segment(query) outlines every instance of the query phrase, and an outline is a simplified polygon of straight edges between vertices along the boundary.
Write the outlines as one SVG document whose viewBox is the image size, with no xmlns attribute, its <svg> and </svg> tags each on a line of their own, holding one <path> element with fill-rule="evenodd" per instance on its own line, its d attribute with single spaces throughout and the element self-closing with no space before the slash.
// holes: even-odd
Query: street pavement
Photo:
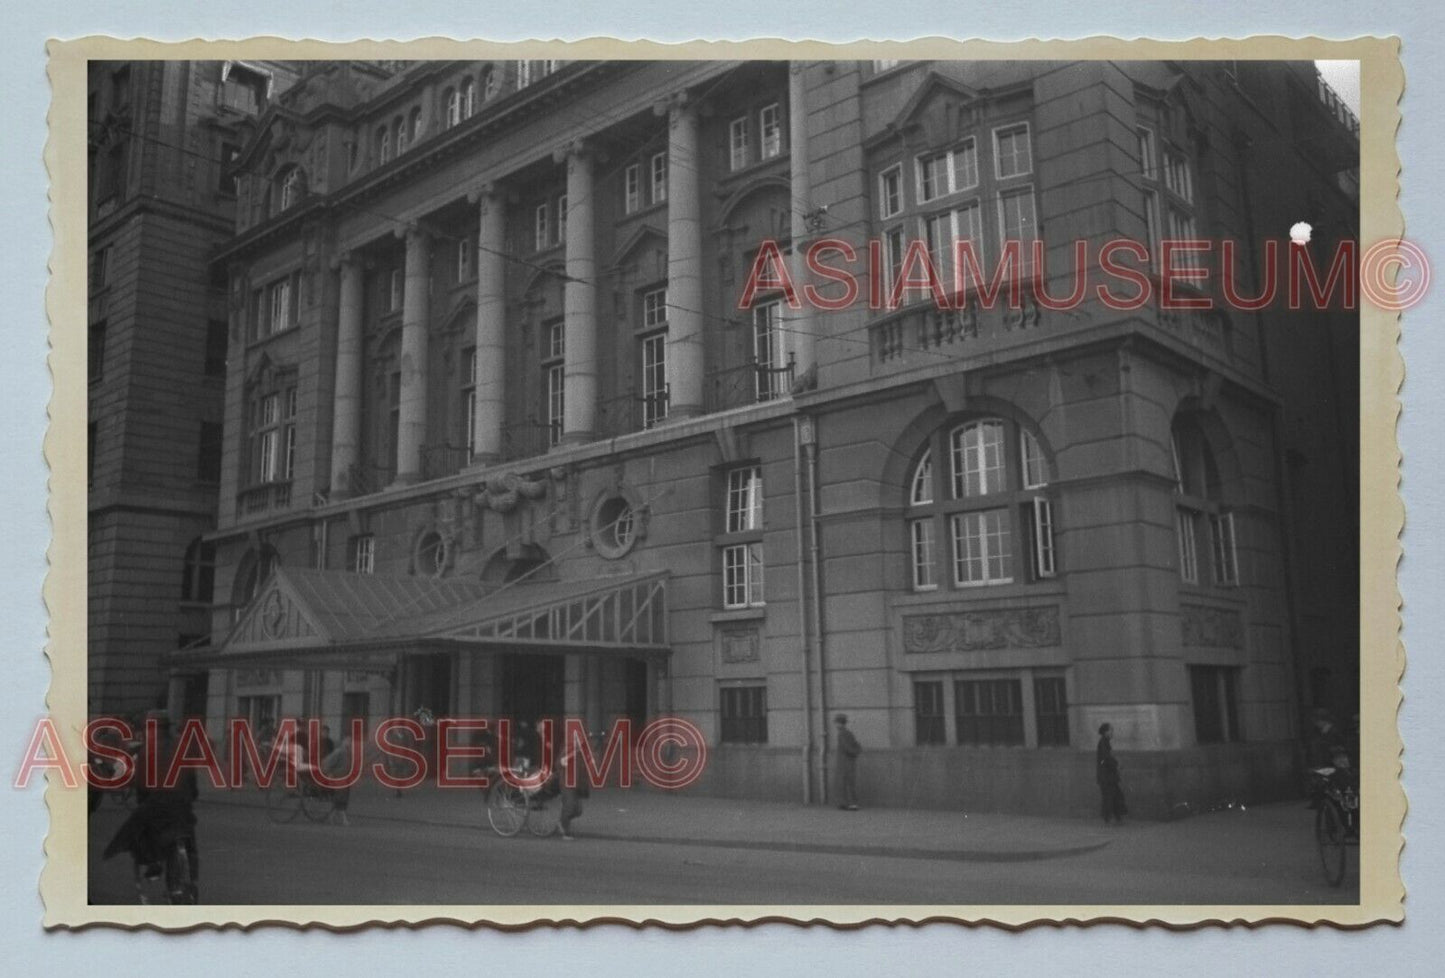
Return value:
<svg viewBox="0 0 1445 978">
<path fill-rule="evenodd" d="M 1220 811 L 1166 823 L 1134 823 L 1113 827 L 1082 820 L 952 811 L 877 809 L 848 812 L 829 807 L 716 798 L 641 789 L 594 791 L 574 829 L 578 839 L 501 837 L 490 831 L 480 790 L 423 788 L 397 795 L 370 783 L 354 790 L 349 825 L 270 822 L 261 791 L 207 791 L 197 807 L 203 902 L 225 904 L 914 904 L 1347 904 L 1357 902 L 1358 864 L 1353 850 L 1346 884 L 1337 889 L 1325 886 L 1314 841 L 1312 814 L 1302 802 Z M 100 861 L 99 854 L 126 814 L 109 800 L 91 820 L 90 861 L 92 903 L 135 903 L 128 858 Z"/>
</svg>

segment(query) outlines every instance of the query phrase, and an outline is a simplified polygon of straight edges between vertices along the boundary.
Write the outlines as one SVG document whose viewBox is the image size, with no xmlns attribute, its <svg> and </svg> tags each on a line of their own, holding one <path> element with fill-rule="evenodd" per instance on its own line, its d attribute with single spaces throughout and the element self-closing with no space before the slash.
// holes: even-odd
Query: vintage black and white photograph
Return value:
<svg viewBox="0 0 1445 978">
<path fill-rule="evenodd" d="M 389 60 L 271 59 L 213 44 L 202 58 L 89 56 L 85 61 L 86 624 L 84 901 L 92 911 L 154 905 L 326 907 L 816 907 L 1113 906 L 1353 908 L 1361 905 L 1370 754 L 1362 716 L 1362 309 L 1386 304 L 1362 230 L 1361 61 L 1198 52 L 1189 59 L 945 59 L 895 43 L 878 59 L 620 57 Z"/>
</svg>

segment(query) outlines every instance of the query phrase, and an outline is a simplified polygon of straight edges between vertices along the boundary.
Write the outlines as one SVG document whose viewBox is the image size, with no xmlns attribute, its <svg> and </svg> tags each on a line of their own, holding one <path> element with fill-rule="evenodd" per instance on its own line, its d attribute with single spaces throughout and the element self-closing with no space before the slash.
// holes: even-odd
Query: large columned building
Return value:
<svg viewBox="0 0 1445 978">
<path fill-rule="evenodd" d="M 864 802 L 1045 812 L 1092 809 L 1096 727 L 1111 722 L 1139 810 L 1292 792 L 1303 713 L 1317 704 L 1348 714 L 1357 696 L 1356 318 L 1354 312 L 1170 308 L 1159 300 L 1161 239 L 1210 239 L 1209 278 L 1174 277 L 1175 294 L 1220 300 L 1219 241 L 1231 240 L 1239 287 L 1257 293 L 1266 241 L 1309 219 L 1317 265 L 1357 232 L 1358 127 L 1306 63 L 737 62 L 531 61 L 312 64 L 265 112 L 237 158 L 236 233 L 215 257 L 229 334 L 210 647 L 173 656 L 174 689 L 204 686 L 207 724 L 219 740 L 227 719 L 320 718 L 331 724 L 414 712 L 523 719 L 579 716 L 592 728 L 674 714 L 697 724 L 710 746 L 700 790 L 753 797 L 824 799 L 832 715 L 842 712 L 861 741 Z M 1029 273 L 1017 302 L 985 307 L 972 285 L 947 309 L 910 284 L 923 254 L 951 281 L 960 238 L 990 270 L 1014 241 Z M 1119 237 L 1148 247 L 1137 274 L 1155 286 L 1147 302 L 1122 309 L 1088 289 L 1070 304 L 1077 242 L 1090 257 Z M 853 272 L 856 290 L 803 256 L 824 239 L 823 265 Z"/>
</svg>

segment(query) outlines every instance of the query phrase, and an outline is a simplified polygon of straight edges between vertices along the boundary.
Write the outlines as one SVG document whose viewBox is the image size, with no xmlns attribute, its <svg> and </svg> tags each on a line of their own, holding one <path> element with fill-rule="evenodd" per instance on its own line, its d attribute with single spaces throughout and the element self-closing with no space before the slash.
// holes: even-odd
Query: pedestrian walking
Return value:
<svg viewBox="0 0 1445 978">
<path fill-rule="evenodd" d="M 837 766 L 839 790 L 839 808 L 848 811 L 858 811 L 856 793 L 856 768 L 857 758 L 861 752 L 861 744 L 847 727 L 847 715 L 839 713 L 835 717 Z"/>
<path fill-rule="evenodd" d="M 559 814 L 559 822 L 560 838 L 570 841 L 575 838 L 571 830 L 571 823 L 582 814 L 583 808 L 581 800 L 590 794 L 590 786 L 587 781 L 585 770 L 577 770 L 576 765 L 576 751 L 569 752 L 561 759 L 557 775 L 560 792 L 561 806 Z"/>
<path fill-rule="evenodd" d="M 1101 793 L 1103 818 L 1107 825 L 1112 821 L 1122 824 L 1127 811 L 1120 776 L 1118 762 L 1112 750 L 1112 725 L 1106 722 L 1099 727 L 1099 738 L 1096 754 L 1096 778 Z"/>
</svg>

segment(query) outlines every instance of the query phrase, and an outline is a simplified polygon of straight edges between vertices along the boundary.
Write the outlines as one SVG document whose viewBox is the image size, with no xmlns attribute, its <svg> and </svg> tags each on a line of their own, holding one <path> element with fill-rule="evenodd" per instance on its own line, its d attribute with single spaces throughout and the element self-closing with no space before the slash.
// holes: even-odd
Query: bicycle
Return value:
<svg viewBox="0 0 1445 978">
<path fill-rule="evenodd" d="M 1326 881 L 1330 887 L 1340 887 L 1346 872 L 1347 848 L 1359 845 L 1359 796 L 1356 788 L 1347 777 L 1347 769 L 1324 767 L 1311 770 L 1311 805 L 1315 810 L 1315 836 Z"/>
<path fill-rule="evenodd" d="M 329 821 L 336 810 L 337 790 L 322 787 L 312 776 L 313 766 L 302 761 L 297 767 L 297 775 L 294 785 L 288 785 L 284 766 L 276 772 L 266 789 L 266 804 L 268 816 L 274 824 L 286 824 L 295 820 L 297 816 L 304 813 L 307 819 L 315 824 Z"/>
<path fill-rule="evenodd" d="M 525 828 L 534 836 L 541 838 L 549 837 L 558 830 L 558 811 L 552 803 L 561 793 L 555 772 L 537 786 L 522 786 L 502 778 L 498 769 L 492 767 L 489 771 L 489 782 L 486 801 L 488 820 L 494 832 L 503 837 L 514 837 Z M 518 780 L 525 780 L 528 775 L 527 768 L 512 770 Z"/>
</svg>

